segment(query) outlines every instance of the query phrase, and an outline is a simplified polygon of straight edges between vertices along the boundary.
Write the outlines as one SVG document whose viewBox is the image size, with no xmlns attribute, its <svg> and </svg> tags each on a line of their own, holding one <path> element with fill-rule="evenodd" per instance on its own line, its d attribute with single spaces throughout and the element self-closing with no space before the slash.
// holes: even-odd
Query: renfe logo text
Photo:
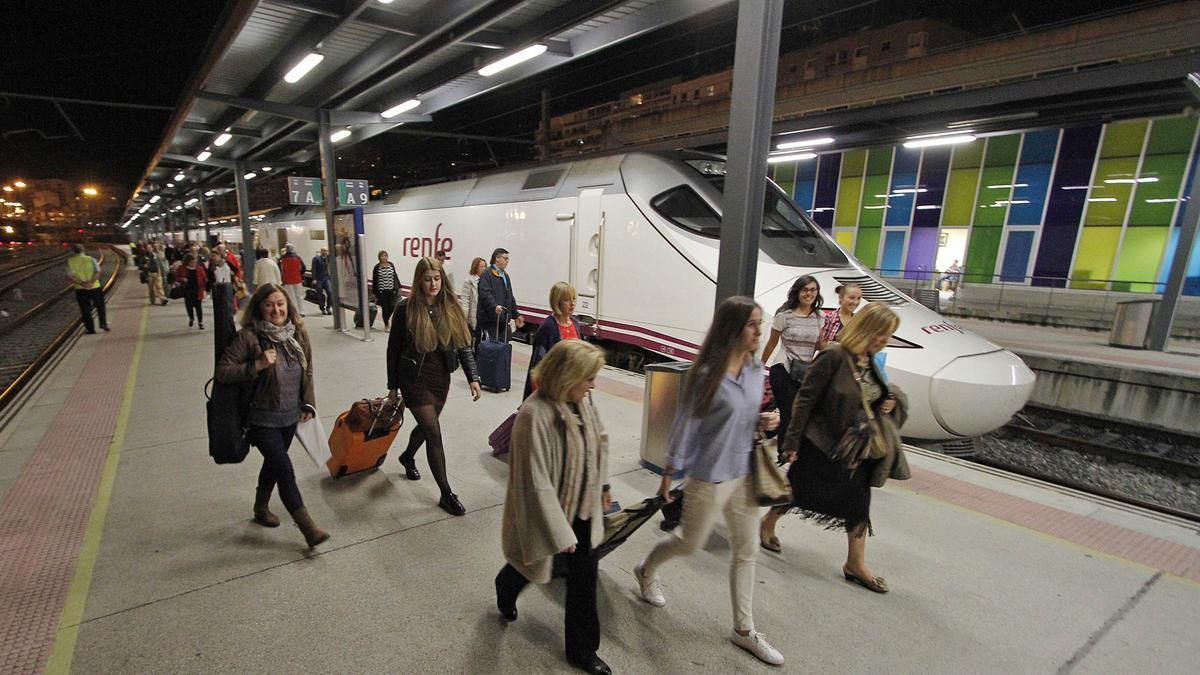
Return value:
<svg viewBox="0 0 1200 675">
<path fill-rule="evenodd" d="M 963 329 L 955 324 L 950 322 L 924 326 L 920 329 L 927 334 L 947 332 L 951 332 L 966 333 Z"/>
<path fill-rule="evenodd" d="M 436 226 L 434 237 L 404 237 L 401 246 L 401 255 L 414 258 L 425 257 L 433 257 L 438 250 L 443 250 L 448 254 L 453 250 L 453 239 L 449 237 L 444 238 L 440 237 L 441 222 Z"/>
</svg>

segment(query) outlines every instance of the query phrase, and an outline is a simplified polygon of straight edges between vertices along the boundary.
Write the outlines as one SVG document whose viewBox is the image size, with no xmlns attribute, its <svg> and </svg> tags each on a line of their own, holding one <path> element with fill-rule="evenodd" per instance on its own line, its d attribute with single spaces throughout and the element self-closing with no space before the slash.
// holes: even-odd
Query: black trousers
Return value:
<svg viewBox="0 0 1200 675">
<path fill-rule="evenodd" d="M 92 308 L 94 307 L 101 328 L 107 328 L 105 301 L 102 288 L 93 289 L 75 289 L 75 295 L 80 310 L 81 318 L 87 332 L 91 333 L 95 332 L 95 326 L 92 315 Z"/>
<path fill-rule="evenodd" d="M 769 370 L 769 380 L 774 398 L 779 411 L 780 419 L 776 437 L 782 440 L 786 435 L 790 421 L 794 399 L 800 386 L 791 377 L 785 364 L 780 363 L 772 366 Z"/>
<path fill-rule="evenodd" d="M 287 427 L 273 427 L 251 426 L 248 435 L 251 444 L 257 448 L 264 457 L 264 462 L 258 478 L 258 489 L 269 492 L 278 486 L 280 499 L 290 514 L 305 506 L 296 482 L 293 466 L 288 455 L 288 449 L 295 434 L 296 424 L 294 423 Z"/>
<path fill-rule="evenodd" d="M 583 660 L 595 654 L 600 644 L 600 631 L 596 595 L 598 571 L 598 559 L 592 555 L 590 543 L 591 535 L 591 521 L 575 519 L 573 529 L 578 541 L 575 552 L 567 555 L 568 573 L 566 578 L 567 590 L 565 609 L 565 653 L 570 660 Z M 499 592 L 514 600 L 529 582 L 513 566 L 505 564 L 496 579 Z"/>
<path fill-rule="evenodd" d="M 203 304 L 201 300 L 197 298 L 195 294 L 189 292 L 185 297 L 185 306 L 189 320 L 192 321 L 193 319 L 201 324 L 203 323 Z"/>
<path fill-rule="evenodd" d="M 376 291 L 377 302 L 380 306 L 380 310 L 385 326 L 390 323 L 392 313 L 395 307 L 397 294 L 395 290 L 390 290 L 384 291 Z M 370 324 L 373 326 L 373 319 Z"/>
</svg>

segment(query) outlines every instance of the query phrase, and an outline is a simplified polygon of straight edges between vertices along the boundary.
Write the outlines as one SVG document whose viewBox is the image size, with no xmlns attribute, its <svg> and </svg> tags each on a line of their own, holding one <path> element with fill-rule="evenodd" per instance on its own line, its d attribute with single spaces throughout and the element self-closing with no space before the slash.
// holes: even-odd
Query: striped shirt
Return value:
<svg viewBox="0 0 1200 675">
<path fill-rule="evenodd" d="M 396 289 L 396 275 L 393 267 L 389 265 L 379 266 L 378 278 L 379 278 L 378 288 L 375 290 L 390 291 Z"/>
</svg>

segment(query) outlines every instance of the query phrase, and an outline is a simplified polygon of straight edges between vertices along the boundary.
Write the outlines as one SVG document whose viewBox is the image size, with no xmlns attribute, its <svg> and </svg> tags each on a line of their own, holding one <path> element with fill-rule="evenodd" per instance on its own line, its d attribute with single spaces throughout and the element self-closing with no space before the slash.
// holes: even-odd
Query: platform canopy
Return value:
<svg viewBox="0 0 1200 675">
<path fill-rule="evenodd" d="M 438 112 L 520 80 L 726 4 L 726 0 L 234 0 L 223 15 L 195 75 L 185 91 L 163 139 L 126 208 L 125 221 L 153 198 L 182 201 L 208 191 L 232 188 L 235 165 L 260 174 L 317 160 L 319 111 L 328 110 L 338 149 L 359 143 L 404 124 L 416 129 Z M 534 54 L 530 59 L 493 73 L 485 68 L 507 57 Z"/>
</svg>

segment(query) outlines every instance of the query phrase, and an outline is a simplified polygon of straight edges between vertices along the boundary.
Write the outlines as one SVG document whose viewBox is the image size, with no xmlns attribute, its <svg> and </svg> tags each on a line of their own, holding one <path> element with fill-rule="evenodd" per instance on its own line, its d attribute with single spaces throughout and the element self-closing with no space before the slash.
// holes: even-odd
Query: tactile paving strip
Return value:
<svg viewBox="0 0 1200 675">
<path fill-rule="evenodd" d="M 981 513 L 1110 555 L 1195 581 L 1200 582 L 1200 550 L 1082 515 L 1072 513 L 935 473 L 913 468 L 912 479 L 903 483 L 903 488 Z"/>
<path fill-rule="evenodd" d="M 139 286 L 126 281 L 111 300 L 108 312 L 112 332 L 81 337 L 97 344 L 70 395 L 0 504 L 0 673 L 26 673 L 42 671 L 53 643 L 104 464 L 107 457 L 137 339 L 137 317 L 143 302 Z"/>
</svg>

